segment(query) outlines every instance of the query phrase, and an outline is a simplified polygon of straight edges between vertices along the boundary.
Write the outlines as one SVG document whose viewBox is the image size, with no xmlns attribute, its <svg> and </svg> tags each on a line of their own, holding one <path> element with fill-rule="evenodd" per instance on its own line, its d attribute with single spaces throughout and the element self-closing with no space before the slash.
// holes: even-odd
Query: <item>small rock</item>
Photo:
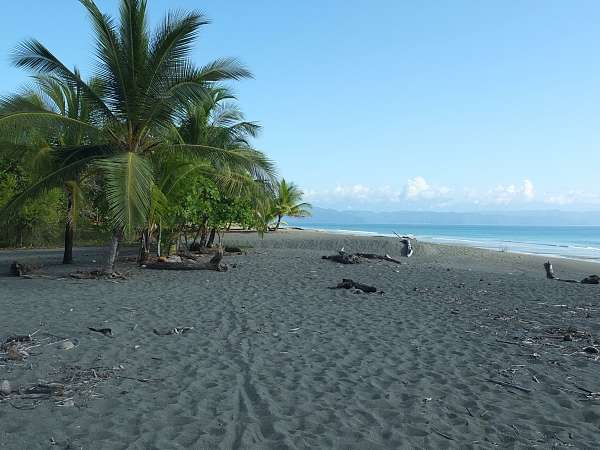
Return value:
<svg viewBox="0 0 600 450">
<path fill-rule="evenodd" d="M 4 395 L 8 395 L 12 392 L 12 388 L 11 383 L 7 380 L 3 380 L 0 384 L 0 393 Z"/>
<path fill-rule="evenodd" d="M 563 338 L 563 341 L 573 341 L 573 338 L 571 334 L 565 334 Z"/>
<path fill-rule="evenodd" d="M 600 353 L 600 350 L 597 348 L 592 346 L 588 346 L 583 349 L 583 351 L 589 354 L 596 354 Z"/>
<path fill-rule="evenodd" d="M 75 348 L 75 344 L 70 340 L 66 340 L 58 344 L 58 347 L 63 350 L 69 350 Z"/>
</svg>

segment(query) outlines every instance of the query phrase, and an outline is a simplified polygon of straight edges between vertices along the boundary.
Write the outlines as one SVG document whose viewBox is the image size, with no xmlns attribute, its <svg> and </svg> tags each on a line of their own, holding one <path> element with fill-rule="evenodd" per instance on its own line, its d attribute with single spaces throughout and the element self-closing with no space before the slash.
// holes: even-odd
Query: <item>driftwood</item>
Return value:
<svg viewBox="0 0 600 450">
<path fill-rule="evenodd" d="M 33 340 L 33 336 L 40 330 L 28 335 L 14 335 L 8 336 L 0 346 L 0 360 L 11 361 L 22 361 L 30 356 L 30 350 L 38 346 Z"/>
<path fill-rule="evenodd" d="M 9 272 L 10 274 L 11 275 L 20 277 L 30 273 L 39 268 L 36 266 L 24 264 L 17 261 L 15 261 L 11 264 Z"/>
<path fill-rule="evenodd" d="M 405 257 L 411 257 L 414 251 L 411 242 L 411 238 L 407 236 L 401 236 L 399 235 L 395 232 L 393 232 L 396 236 L 404 245 L 404 249 L 401 254 L 401 256 Z"/>
<path fill-rule="evenodd" d="M 590 275 L 579 281 L 571 279 L 562 279 L 555 276 L 554 272 L 553 267 L 550 261 L 544 262 L 544 268 L 546 272 L 546 277 L 553 280 L 571 283 L 592 284 L 600 284 L 600 276 L 596 275 Z"/>
<path fill-rule="evenodd" d="M 341 283 L 339 283 L 334 287 L 330 287 L 330 289 L 356 289 L 368 293 L 373 293 L 377 292 L 377 287 L 371 286 L 356 282 L 351 279 L 343 279 Z"/>
<path fill-rule="evenodd" d="M 194 260 L 189 260 L 185 262 L 158 262 L 145 264 L 143 267 L 148 269 L 161 270 L 211 270 L 220 272 L 224 272 L 228 270 L 228 266 L 220 263 L 223 257 L 223 249 L 220 249 L 209 262 L 203 263 L 197 262 Z"/>
<path fill-rule="evenodd" d="M 24 385 L 15 380 L 0 380 L 0 403 L 9 403 L 14 409 L 29 410 L 35 409 L 44 401 L 51 401 L 56 407 L 72 407 L 78 404 L 85 405 L 87 401 L 99 397 L 95 391 L 96 387 L 113 377 L 124 378 L 129 377 L 118 376 L 116 367 L 112 369 L 100 367 L 85 369 L 77 367 L 58 369 L 54 375 L 61 374 L 55 382 L 41 382 Z"/>
<path fill-rule="evenodd" d="M 99 329 L 91 327 L 88 327 L 89 330 L 95 332 L 103 334 L 105 336 L 109 337 L 113 337 L 112 330 L 109 328 L 101 328 Z"/>
<path fill-rule="evenodd" d="M 367 253 L 356 253 L 355 255 L 361 258 L 369 259 L 373 259 L 386 261 L 398 264 L 402 264 L 402 262 L 398 260 L 393 258 L 387 254 L 383 255 L 383 256 L 375 254 Z"/>
<path fill-rule="evenodd" d="M 402 264 L 402 262 L 387 255 L 379 255 L 371 253 L 358 253 L 350 254 L 345 252 L 343 248 L 336 255 L 322 256 L 322 259 L 331 260 L 343 264 L 358 264 L 361 262 L 361 258 L 365 259 L 369 259 L 380 260 L 391 262 L 398 264 Z"/>
<path fill-rule="evenodd" d="M 518 390 L 526 393 L 530 393 L 533 391 L 532 390 L 515 384 L 509 383 L 503 381 L 495 380 L 491 378 L 486 378 L 485 381 L 493 383 L 501 386 Z"/>
<path fill-rule="evenodd" d="M 194 329 L 194 327 L 174 327 L 176 328 L 165 330 L 161 330 L 153 329 L 153 333 L 160 336 L 174 335 L 178 335 L 185 334 L 185 333 Z"/>
<path fill-rule="evenodd" d="M 69 275 L 71 278 L 83 280 L 96 280 L 105 279 L 114 280 L 118 279 L 123 280 L 127 280 L 127 276 L 119 272 L 109 272 L 102 270 L 95 270 L 91 271 L 78 271 L 70 273 Z"/>
<path fill-rule="evenodd" d="M 322 256 L 322 259 L 331 260 L 343 264 L 360 264 L 360 259 L 357 255 L 353 254 L 346 254 L 342 248 L 336 255 Z"/>
</svg>

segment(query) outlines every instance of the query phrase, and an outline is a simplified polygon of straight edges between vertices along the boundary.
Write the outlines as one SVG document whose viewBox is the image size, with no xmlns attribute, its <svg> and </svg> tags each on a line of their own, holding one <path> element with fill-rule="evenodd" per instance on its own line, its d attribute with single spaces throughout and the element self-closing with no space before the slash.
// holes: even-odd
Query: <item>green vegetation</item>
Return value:
<svg viewBox="0 0 600 450">
<path fill-rule="evenodd" d="M 310 215 L 310 211 L 311 205 L 307 203 L 302 202 L 303 192 L 293 183 L 288 183 L 285 179 L 281 179 L 277 184 L 277 191 L 273 203 L 273 214 L 277 219 L 275 229 L 278 229 L 284 216 L 297 217 L 305 217 Z"/>
<path fill-rule="evenodd" d="M 209 22 L 197 12 L 168 14 L 156 30 L 149 30 L 145 0 L 121 0 L 119 20 L 104 15 L 91 0 L 80 0 L 91 18 L 96 42 L 97 70 L 87 82 L 76 69 L 70 70 L 40 42 L 32 39 L 21 43 L 12 56 L 15 65 L 31 72 L 33 85 L 19 93 L 0 98 L 0 203 L 2 218 L 8 230 L 0 245 L 40 245 L 57 241 L 63 227 L 65 250 L 63 263 L 71 263 L 76 227 L 112 237 L 106 270 L 113 273 L 120 243 L 125 239 L 140 241 L 140 262 L 149 257 L 151 242 L 156 242 L 158 252 L 168 252 L 181 244 L 207 246 L 222 238 L 222 233 L 234 225 L 266 232 L 277 217 L 276 230 L 284 216 L 306 216 L 309 205 L 300 202 L 302 194 L 295 185 L 277 180 L 274 164 L 251 144 L 261 129 L 258 124 L 245 120 L 234 96 L 224 82 L 250 78 L 252 74 L 234 59 L 224 58 L 198 66 L 189 57 L 199 30 Z"/>
</svg>

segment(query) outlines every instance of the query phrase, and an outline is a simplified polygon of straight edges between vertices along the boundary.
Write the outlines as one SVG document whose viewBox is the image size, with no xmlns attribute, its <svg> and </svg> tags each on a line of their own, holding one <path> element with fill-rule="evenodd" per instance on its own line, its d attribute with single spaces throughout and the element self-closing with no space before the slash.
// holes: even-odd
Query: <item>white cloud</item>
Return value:
<svg viewBox="0 0 600 450">
<path fill-rule="evenodd" d="M 559 193 L 547 193 L 544 198 L 544 203 L 557 206 L 563 206 L 575 204 L 596 205 L 600 204 L 600 195 L 576 190 L 571 190 Z"/>
<path fill-rule="evenodd" d="M 523 194 L 525 198 L 525 199 L 530 201 L 534 199 L 535 195 L 535 192 L 533 184 L 530 180 L 526 179 L 523 183 Z"/>
<path fill-rule="evenodd" d="M 478 195 L 476 191 L 471 191 L 471 197 L 479 197 L 478 203 L 482 203 L 487 204 L 491 203 L 501 205 L 506 205 L 517 202 L 529 202 L 535 199 L 535 190 L 533 184 L 530 180 L 525 179 L 520 186 L 514 184 L 506 185 L 499 185 L 494 188 L 489 190 L 483 195 Z"/>
<path fill-rule="evenodd" d="M 536 209 L 550 206 L 557 207 L 600 207 L 600 194 L 596 194 L 577 190 L 566 190 L 562 192 L 538 192 L 530 179 L 525 179 L 520 183 L 501 184 L 488 188 L 470 188 L 454 189 L 432 183 L 420 175 L 407 179 L 402 187 L 385 186 L 370 186 L 360 183 L 344 185 L 340 184 L 331 189 L 305 189 L 305 199 L 318 206 L 345 209 L 399 210 L 404 208 L 411 209 L 415 208 L 457 210 L 508 208 L 531 208 Z"/>
<path fill-rule="evenodd" d="M 430 200 L 445 197 L 449 194 L 450 190 L 445 187 L 437 187 L 431 186 L 421 175 L 408 180 L 404 188 L 404 197 L 409 200 Z"/>
</svg>

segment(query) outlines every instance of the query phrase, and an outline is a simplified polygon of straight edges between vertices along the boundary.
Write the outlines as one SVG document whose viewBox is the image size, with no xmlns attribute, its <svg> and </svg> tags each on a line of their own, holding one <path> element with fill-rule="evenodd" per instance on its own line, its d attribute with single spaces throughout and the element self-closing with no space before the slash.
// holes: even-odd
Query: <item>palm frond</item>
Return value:
<svg viewBox="0 0 600 450">
<path fill-rule="evenodd" d="M 246 78 L 253 78 L 252 73 L 246 68 L 235 58 L 222 58 L 213 61 L 201 68 L 197 74 L 197 80 L 201 82 L 214 82 L 226 80 L 238 80 Z"/>
<path fill-rule="evenodd" d="M 42 44 L 38 40 L 31 39 L 23 42 L 16 48 L 12 55 L 13 64 L 17 67 L 28 69 L 35 73 L 53 75 L 80 88 L 82 92 L 102 115 L 106 120 L 113 121 L 114 117 L 110 110 L 93 90 L 81 79 L 79 75 L 71 71 L 62 63 Z M 94 3 L 88 0 L 79 0 L 83 3 Z"/>
<path fill-rule="evenodd" d="M 127 152 L 97 162 L 96 166 L 101 170 L 106 184 L 105 188 L 110 218 L 114 226 L 121 228 L 130 233 L 134 231 L 136 227 L 146 223 L 152 200 L 152 194 L 154 183 L 152 167 L 148 160 L 133 152 Z"/>
</svg>

